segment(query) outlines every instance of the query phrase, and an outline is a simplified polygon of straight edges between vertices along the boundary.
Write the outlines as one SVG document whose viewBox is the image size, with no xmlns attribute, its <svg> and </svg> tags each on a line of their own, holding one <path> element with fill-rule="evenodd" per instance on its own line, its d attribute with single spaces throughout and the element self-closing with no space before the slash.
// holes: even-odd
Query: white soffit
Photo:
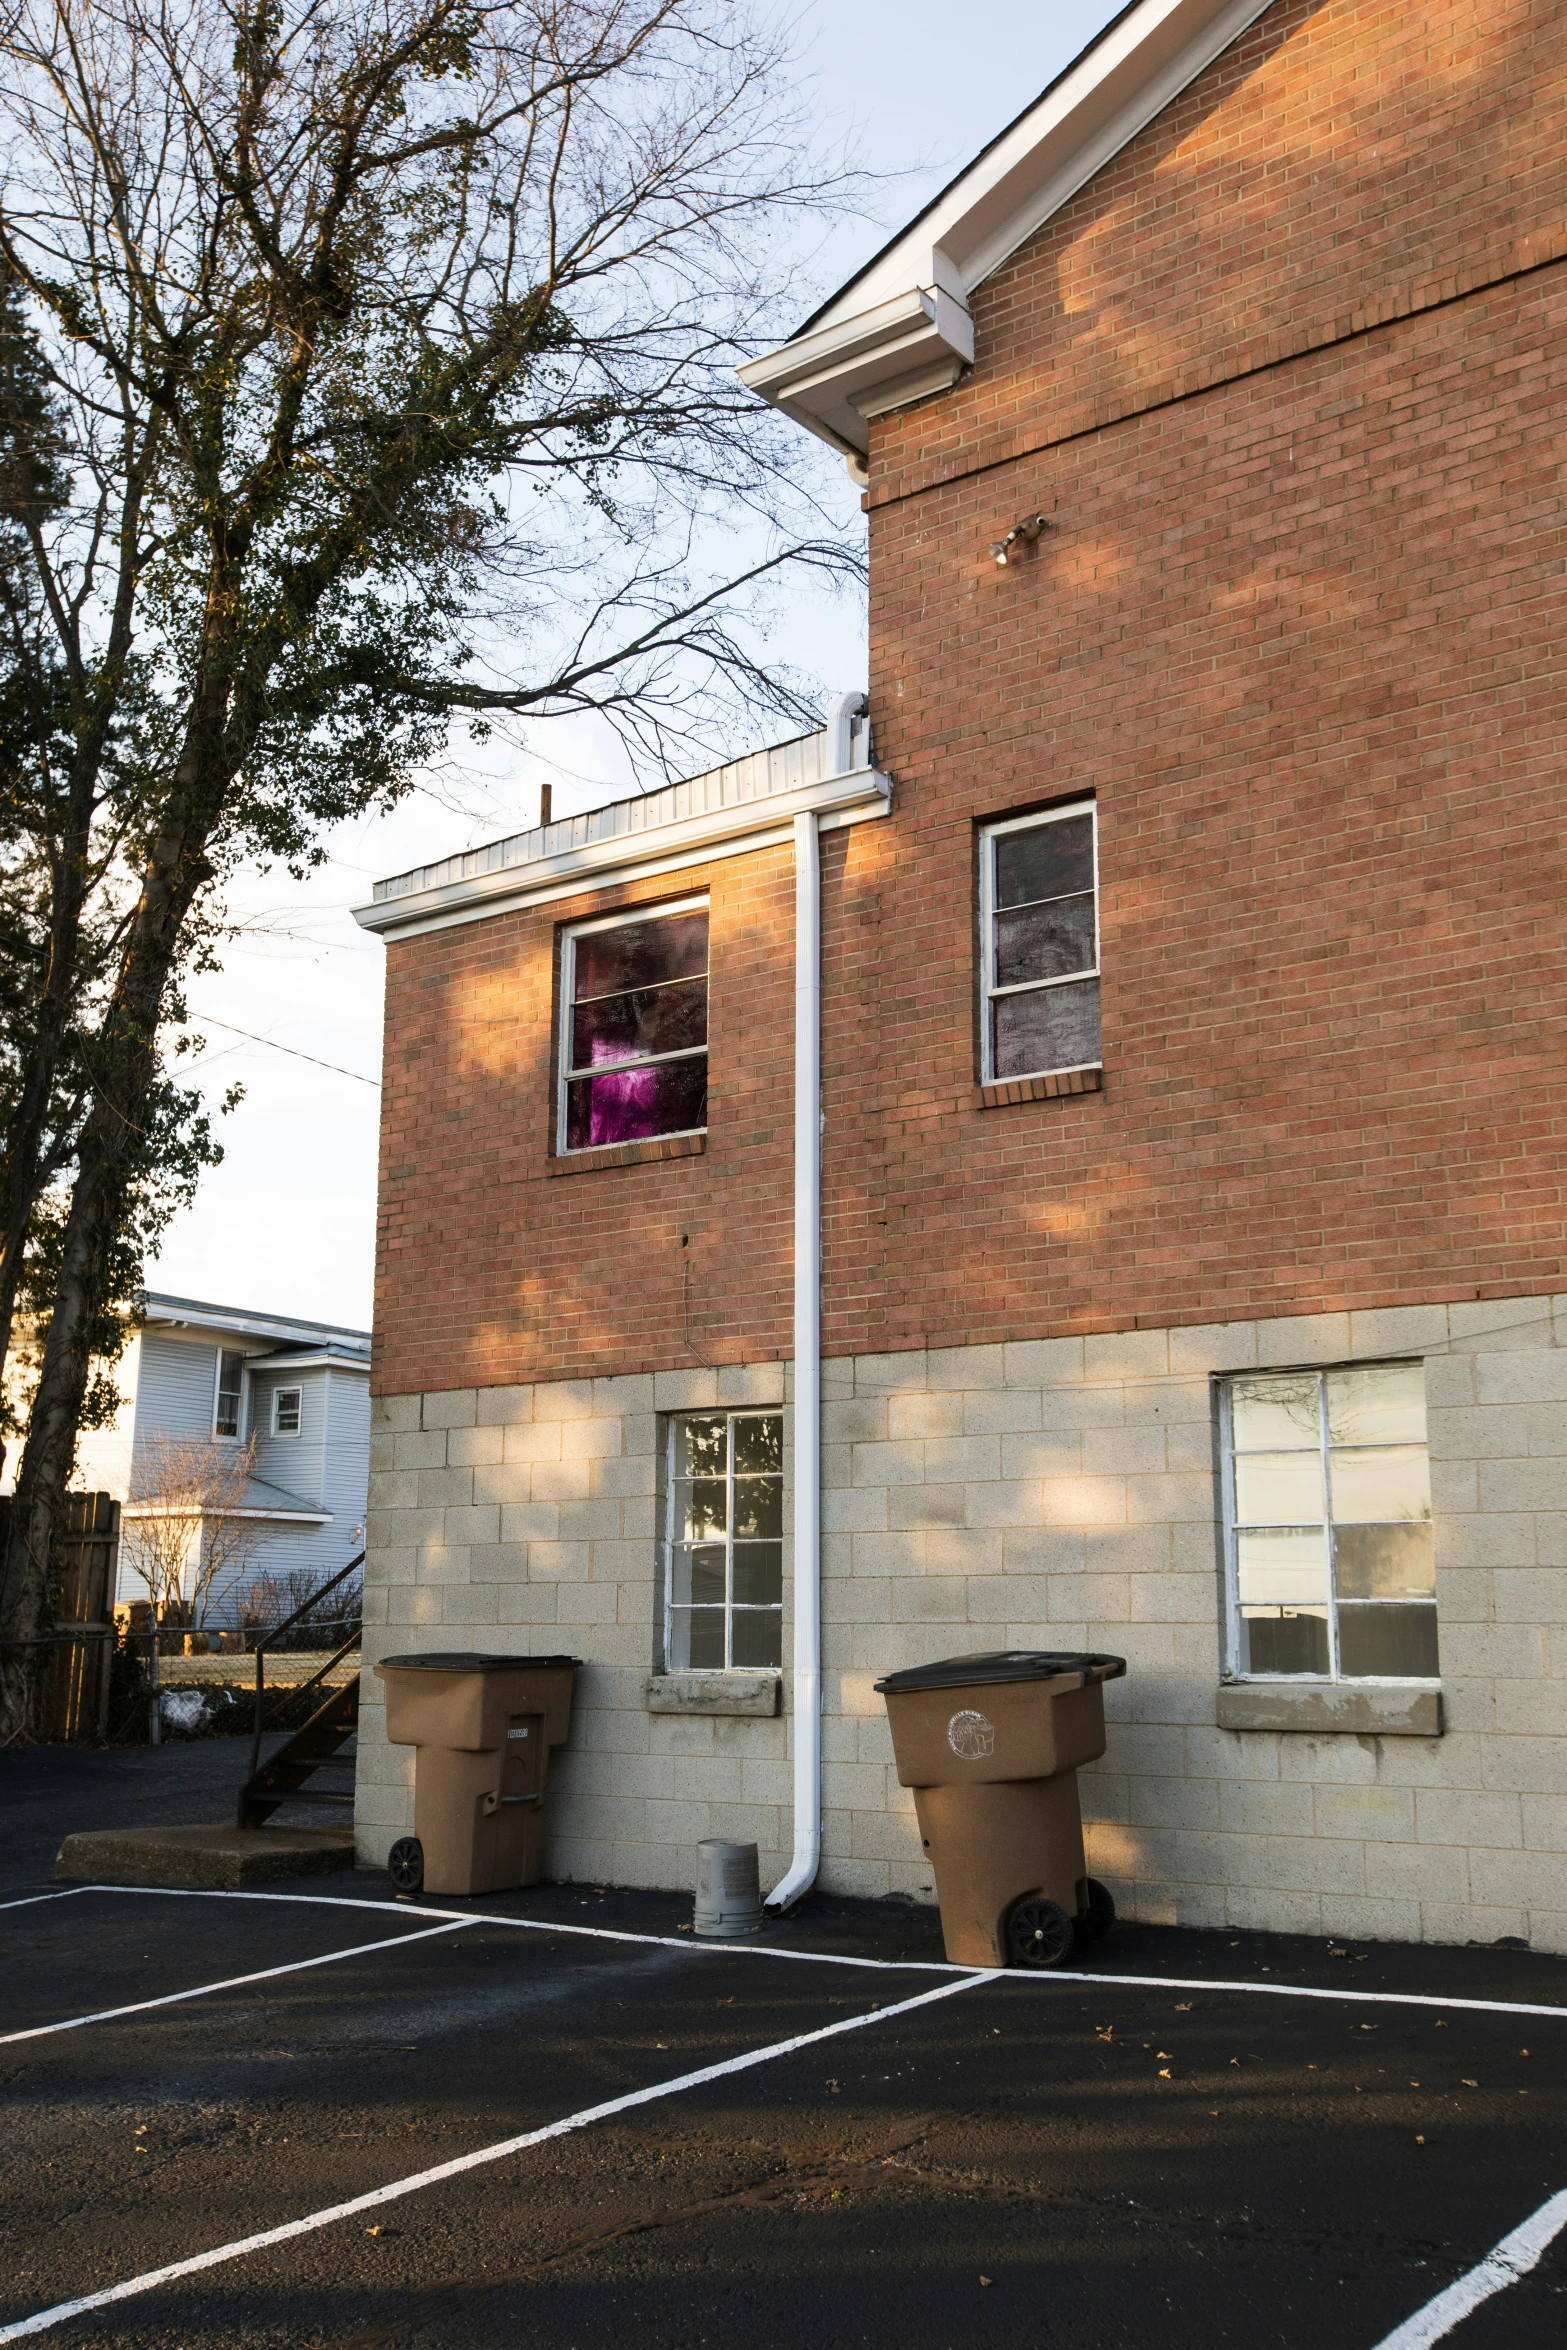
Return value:
<svg viewBox="0 0 1567 2350">
<path fill-rule="evenodd" d="M 869 764 L 869 729 L 857 718 L 836 741 L 833 727 L 749 755 L 706 774 L 544 826 L 375 884 L 372 903 L 353 908 L 355 921 L 368 930 L 398 937 L 415 936 L 651 875 L 658 875 L 748 852 L 791 838 L 794 815 L 813 810 L 823 832 L 889 813 L 891 781 Z M 833 771 L 847 747 L 849 765 Z"/>
<path fill-rule="evenodd" d="M 750 389 L 854 459 L 869 449 L 867 418 L 949 387 L 974 356 L 970 295 L 1259 16 L 1271 0 L 1137 0 L 919 216 L 784 345 L 738 370 Z"/>
</svg>

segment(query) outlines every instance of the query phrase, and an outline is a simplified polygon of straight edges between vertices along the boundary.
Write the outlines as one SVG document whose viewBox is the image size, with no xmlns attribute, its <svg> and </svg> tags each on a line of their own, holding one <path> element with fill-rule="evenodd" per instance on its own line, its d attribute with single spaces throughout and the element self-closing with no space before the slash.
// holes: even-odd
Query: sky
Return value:
<svg viewBox="0 0 1567 2350">
<path fill-rule="evenodd" d="M 246 1089 L 241 1107 L 218 1123 L 225 1162 L 204 1176 L 195 1205 L 175 1218 L 146 1280 L 153 1290 L 368 1328 L 371 1323 L 384 947 L 351 918 L 376 879 L 537 822 L 540 784 L 552 782 L 557 816 L 602 803 L 626 787 L 613 739 L 587 723 L 551 721 L 534 728 L 520 746 L 498 743 L 431 776 L 394 812 L 337 828 L 326 864 L 300 884 L 279 872 L 241 876 L 228 898 L 240 934 L 226 947 L 223 969 L 192 982 L 189 1003 L 207 1052 L 179 1072 L 216 1100 L 236 1081 Z M 798 13 L 802 74 L 823 123 L 854 134 L 861 161 L 881 179 L 874 218 L 845 222 L 801 259 L 799 313 L 807 315 L 1060 71 L 1117 10 L 1103 0 L 1018 1 L 810 0 Z M 780 657 L 819 679 L 824 695 L 865 683 L 864 615 L 801 599 L 776 642 Z"/>
</svg>

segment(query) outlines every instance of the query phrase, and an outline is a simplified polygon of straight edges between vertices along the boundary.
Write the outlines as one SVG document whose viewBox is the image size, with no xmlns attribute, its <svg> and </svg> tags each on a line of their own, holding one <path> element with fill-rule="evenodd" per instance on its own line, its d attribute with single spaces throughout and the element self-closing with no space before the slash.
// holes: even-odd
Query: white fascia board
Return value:
<svg viewBox="0 0 1567 2350">
<path fill-rule="evenodd" d="M 257 1507 L 237 1506 L 222 1513 L 223 1517 L 270 1523 L 322 1525 L 332 1522 L 332 1512 L 307 1509 L 292 1511 Z M 123 1503 L 121 1509 L 122 1519 L 153 1520 L 168 1518 L 177 1519 L 187 1514 L 205 1516 L 205 1512 L 187 1512 L 182 1505 Z"/>
<path fill-rule="evenodd" d="M 262 1370 L 297 1370 L 323 1368 L 354 1370 L 368 1376 L 372 1365 L 368 1356 L 328 1350 L 251 1356 L 246 1358 L 246 1369 L 252 1372 Z"/>
<path fill-rule="evenodd" d="M 939 383 L 899 391 L 894 378 L 909 371 L 890 335 L 876 326 L 919 305 L 931 313 L 933 336 L 939 332 L 937 295 L 944 294 L 949 325 L 978 287 L 1263 13 L 1271 0 L 1140 0 L 918 218 L 813 318 L 807 333 L 739 370 L 749 387 L 827 439 L 863 454 L 869 445 L 863 416 L 928 395 Z M 872 410 L 874 353 L 885 346 L 885 398 Z"/>
<path fill-rule="evenodd" d="M 940 285 L 911 288 L 839 325 L 806 336 L 738 369 L 747 386 L 837 448 L 863 453 L 868 445 L 866 417 L 953 383 L 974 357 L 973 325 L 966 306 Z M 919 383 L 922 390 L 903 389 L 895 397 L 892 388 Z"/>
<path fill-rule="evenodd" d="M 570 897 L 632 879 L 682 870 L 792 839 L 794 815 L 814 810 L 823 832 L 889 814 L 891 779 L 863 766 L 836 777 L 648 828 L 640 833 L 593 842 L 521 865 L 351 909 L 357 922 L 368 930 L 399 937 L 415 936 Z"/>
</svg>

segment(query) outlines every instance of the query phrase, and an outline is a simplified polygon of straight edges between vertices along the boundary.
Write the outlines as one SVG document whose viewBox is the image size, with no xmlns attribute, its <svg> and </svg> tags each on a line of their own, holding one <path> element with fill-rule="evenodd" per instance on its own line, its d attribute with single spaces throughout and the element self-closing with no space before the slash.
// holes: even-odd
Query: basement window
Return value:
<svg viewBox="0 0 1567 2350">
<path fill-rule="evenodd" d="M 564 934 L 557 1148 L 569 1152 L 663 1136 L 703 1132 L 707 1118 L 708 907 L 705 900 L 574 927 Z"/>
<path fill-rule="evenodd" d="M 666 1670 L 754 1670 L 782 1665 L 783 1419 L 777 1412 L 717 1412 L 678 1417 L 668 1423 L 668 1509 L 665 1566 L 664 1662 Z"/>
<path fill-rule="evenodd" d="M 1423 1365 L 1418 1360 L 1232 1377 L 1221 1390 L 1230 1627 L 1230 1671 L 1248 1678 L 1305 1677 L 1328 1680 L 1434 1680 L 1439 1673 L 1433 1537 Z"/>
<path fill-rule="evenodd" d="M 981 836 L 981 912 L 983 975 L 983 1083 L 1097 1068 L 1101 1064 L 1096 815 L 1092 801 L 984 827 Z"/>
</svg>

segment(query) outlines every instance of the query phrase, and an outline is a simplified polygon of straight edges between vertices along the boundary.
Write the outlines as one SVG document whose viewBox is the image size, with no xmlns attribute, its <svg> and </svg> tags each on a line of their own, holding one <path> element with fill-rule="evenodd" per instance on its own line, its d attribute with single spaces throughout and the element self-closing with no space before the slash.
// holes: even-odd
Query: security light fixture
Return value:
<svg viewBox="0 0 1567 2350">
<path fill-rule="evenodd" d="M 1040 512 L 1025 517 L 1016 522 L 1003 539 L 991 546 L 991 552 L 998 567 L 1006 567 L 1009 560 L 1009 550 L 1018 540 L 1035 543 L 1043 531 L 1050 527 L 1047 518 Z"/>
</svg>

